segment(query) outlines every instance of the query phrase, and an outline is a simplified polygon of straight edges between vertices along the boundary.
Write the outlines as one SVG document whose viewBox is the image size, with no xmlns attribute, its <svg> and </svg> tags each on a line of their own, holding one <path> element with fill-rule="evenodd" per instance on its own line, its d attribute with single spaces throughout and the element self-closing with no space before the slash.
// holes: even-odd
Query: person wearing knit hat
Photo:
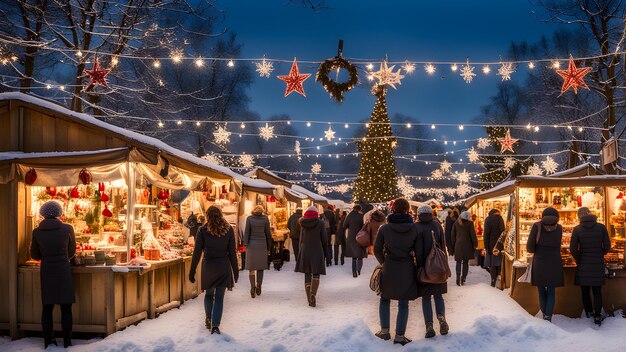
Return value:
<svg viewBox="0 0 626 352">
<path fill-rule="evenodd" d="M 73 227 L 64 223 L 59 219 L 63 214 L 63 209 L 59 202 L 53 200 L 45 203 L 41 206 L 39 212 L 44 219 L 33 231 L 30 252 L 32 259 L 41 260 L 40 269 L 41 295 L 43 309 L 42 314 L 42 327 L 45 349 L 51 344 L 57 345 L 53 335 L 53 311 L 56 304 L 61 305 L 61 323 L 65 348 L 71 346 L 72 324 L 72 305 L 75 301 L 70 262 L 76 251 L 76 245 Z"/>
<path fill-rule="evenodd" d="M 304 273 L 305 292 L 309 306 L 316 307 L 316 297 L 320 282 L 320 275 L 326 275 L 326 270 L 325 259 L 328 245 L 325 225 L 323 221 L 319 219 L 319 212 L 315 206 L 308 207 L 299 221 L 301 229 L 299 241 L 300 247 L 296 262 L 295 272 Z"/>
<path fill-rule="evenodd" d="M 469 271 L 469 260 L 474 259 L 476 250 L 478 243 L 476 234 L 473 222 L 469 220 L 471 215 L 468 211 L 463 211 L 460 215 L 458 221 L 455 221 L 452 227 L 451 236 L 452 246 L 454 253 L 456 264 L 456 282 L 457 286 L 464 285 Z"/>
<path fill-rule="evenodd" d="M 432 213 L 432 207 L 428 205 L 421 205 L 417 210 L 418 217 L 421 213 L 422 214 Z"/>
</svg>

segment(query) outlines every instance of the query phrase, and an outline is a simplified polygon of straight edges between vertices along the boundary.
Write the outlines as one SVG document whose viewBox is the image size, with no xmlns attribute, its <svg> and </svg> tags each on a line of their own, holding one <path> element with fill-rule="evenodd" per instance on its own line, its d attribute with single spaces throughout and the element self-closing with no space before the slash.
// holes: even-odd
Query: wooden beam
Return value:
<svg viewBox="0 0 626 352">
<path fill-rule="evenodd" d="M 116 331 L 118 331 L 128 326 L 139 322 L 146 319 L 148 315 L 146 311 L 142 311 L 142 312 L 135 314 L 131 316 L 118 319 L 115 324 Z"/>
</svg>

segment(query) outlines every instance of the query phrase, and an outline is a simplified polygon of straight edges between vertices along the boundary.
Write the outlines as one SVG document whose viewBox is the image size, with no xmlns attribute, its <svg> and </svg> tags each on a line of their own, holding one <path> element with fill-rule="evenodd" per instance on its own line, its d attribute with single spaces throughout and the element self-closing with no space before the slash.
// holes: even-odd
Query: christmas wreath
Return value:
<svg viewBox="0 0 626 352">
<path fill-rule="evenodd" d="M 336 57 L 327 60 L 322 63 L 317 71 L 316 80 L 319 81 L 332 98 L 339 102 L 343 102 L 343 94 L 352 89 L 358 84 L 358 75 L 356 67 L 353 64 L 341 57 Z M 346 81 L 340 83 L 330 78 L 329 74 L 332 70 L 341 69 L 347 69 L 350 78 Z"/>
</svg>

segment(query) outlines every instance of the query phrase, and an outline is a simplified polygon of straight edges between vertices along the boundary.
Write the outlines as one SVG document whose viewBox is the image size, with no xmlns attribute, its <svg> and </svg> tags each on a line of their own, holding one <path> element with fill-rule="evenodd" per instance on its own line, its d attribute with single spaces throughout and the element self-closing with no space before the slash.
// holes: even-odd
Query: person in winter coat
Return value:
<svg viewBox="0 0 626 352">
<path fill-rule="evenodd" d="M 417 268 L 419 269 L 424 267 L 427 258 L 436 242 L 441 250 L 445 250 L 446 246 L 444 230 L 438 222 L 433 219 L 432 213 L 428 206 L 420 206 L 418 209 L 418 221 L 415 226 L 417 230 L 417 247 L 415 251 Z M 432 300 L 434 299 L 436 315 L 440 328 L 440 335 L 446 335 L 449 331 L 449 326 L 445 317 L 445 306 L 443 294 L 447 293 L 447 283 L 436 284 L 430 283 L 419 283 L 418 295 L 422 297 L 422 308 L 426 329 L 425 338 L 431 338 L 435 336 L 435 332 L 433 324 Z"/>
<path fill-rule="evenodd" d="M 371 245 L 368 248 L 368 254 L 374 254 L 373 249 L 379 229 L 382 225 L 386 223 L 386 218 L 384 213 L 378 209 L 375 209 L 371 214 L 369 220 L 369 227 L 371 242 L 370 240 Z"/>
<path fill-rule="evenodd" d="M 342 266 L 345 262 L 346 250 L 346 241 L 345 228 L 342 226 L 347 216 L 347 212 L 342 210 L 337 226 L 337 232 L 335 238 L 335 242 L 333 246 L 334 248 L 334 264 L 338 266 L 339 259 Z M 339 255 L 339 250 L 341 247 L 341 255 Z"/>
<path fill-rule="evenodd" d="M 327 205 L 329 206 L 324 210 L 323 214 L 325 219 L 324 223 L 326 226 L 327 244 L 326 253 L 326 265 L 331 267 L 332 263 L 332 256 L 333 252 L 332 241 L 332 235 L 336 235 L 336 227 L 337 223 L 334 212 L 331 205 Z"/>
<path fill-rule="evenodd" d="M 485 261 L 484 265 L 488 268 L 491 276 L 491 286 L 495 288 L 496 281 L 502 265 L 502 252 L 504 248 L 503 240 L 499 240 L 501 235 L 505 230 L 505 224 L 500 212 L 498 209 L 492 209 L 484 222 L 484 241 Z"/>
<path fill-rule="evenodd" d="M 562 226 L 558 224 L 559 218 L 559 214 L 557 210 L 551 207 L 547 207 L 542 213 L 542 217 L 541 221 L 534 223 L 527 242 L 527 252 L 534 253 L 531 276 L 531 284 L 538 287 L 540 309 L 543 314 L 543 319 L 551 321 L 553 311 L 555 303 L 555 288 L 564 286 L 564 274 L 561 257 Z"/>
<path fill-rule="evenodd" d="M 597 222 L 597 217 L 591 213 L 587 207 L 581 207 L 578 211 L 578 216 L 580 224 L 573 229 L 570 245 L 570 251 L 577 264 L 575 275 L 575 284 L 581 286 L 583 306 L 587 317 L 593 316 L 595 324 L 601 325 L 602 319 L 601 315 L 602 305 L 602 297 L 601 288 L 605 281 L 604 271 L 605 271 L 604 255 L 610 250 L 611 245 L 607 229 L 603 224 Z M 590 291 L 592 291 L 594 296 L 594 302 L 592 306 Z"/>
<path fill-rule="evenodd" d="M 249 278 L 251 286 L 250 293 L 252 298 L 262 295 L 263 271 L 268 269 L 268 258 L 271 247 L 272 239 L 270 228 L 270 223 L 268 217 L 264 215 L 265 211 L 262 205 L 257 205 L 253 210 L 252 215 L 247 218 L 245 228 L 243 241 L 246 248 L 246 269 L 249 270 Z"/>
<path fill-rule="evenodd" d="M 381 330 L 375 335 L 384 340 L 390 340 L 390 300 L 398 300 L 398 312 L 397 316 L 394 343 L 404 345 L 412 341 L 405 337 L 409 311 L 408 302 L 418 297 L 417 278 L 416 266 L 414 261 L 417 248 L 417 230 L 409 211 L 410 205 L 406 199 L 401 198 L 394 201 L 387 223 L 380 226 L 374 247 L 374 255 L 382 267 L 380 282 L 381 296 L 379 310 Z M 370 222 L 374 220 L 377 215 L 373 213 Z"/>
<path fill-rule="evenodd" d="M 452 246 L 452 240 L 451 238 L 452 230 L 454 223 L 458 220 L 459 214 L 457 208 L 454 208 L 449 214 L 445 221 L 445 236 L 447 247 L 448 254 L 451 256 L 454 255 L 454 249 Z"/>
<path fill-rule="evenodd" d="M 456 264 L 456 282 L 457 286 L 464 285 L 468 274 L 469 266 L 469 260 L 475 258 L 475 251 L 478 243 L 473 223 L 469 220 L 471 215 L 468 211 L 464 211 L 459 215 L 459 220 L 454 223 L 451 234 L 452 246 L 454 253 Z"/>
<path fill-rule="evenodd" d="M 316 307 L 316 296 L 320 282 L 320 275 L 326 275 L 325 260 L 325 256 L 327 252 L 327 236 L 324 222 L 318 218 L 319 216 L 316 206 L 310 206 L 306 211 L 300 220 L 302 231 L 300 238 L 300 250 L 296 262 L 295 272 L 305 273 L 305 292 L 310 307 Z"/>
<path fill-rule="evenodd" d="M 360 246 L 356 240 L 356 236 L 363 226 L 363 215 L 361 205 L 356 204 L 343 222 L 343 230 L 347 232 L 347 237 L 346 256 L 352 258 L 352 271 L 354 279 L 359 276 L 363 263 L 363 258 L 367 258 L 367 249 Z"/>
<path fill-rule="evenodd" d="M 299 221 L 302 217 L 302 208 L 297 208 L 295 212 L 289 217 L 287 225 L 289 232 L 289 236 L 290 236 L 294 254 L 296 261 L 298 257 L 299 247 L 299 242 L 301 230 L 300 223 Z"/>
<path fill-rule="evenodd" d="M 220 209 L 211 205 L 207 211 L 207 223 L 199 228 L 197 235 L 189 275 L 189 281 L 195 284 L 195 272 L 201 256 L 203 257 L 201 279 L 201 289 L 206 291 L 204 300 L 205 316 L 205 327 L 213 333 L 220 334 L 220 327 L 224 303 L 224 297 L 226 289 L 232 289 L 238 280 L 239 275 L 234 232 L 232 228 L 223 215 Z"/>
<path fill-rule="evenodd" d="M 72 226 L 64 223 L 60 220 L 63 214 L 63 209 L 59 202 L 52 200 L 45 203 L 41 206 L 39 213 L 45 219 L 33 230 L 30 251 L 31 259 L 41 260 L 40 269 L 41 296 L 43 309 L 42 314 L 42 327 L 45 349 L 51 344 L 58 345 L 53 338 L 53 311 L 56 304 L 61 306 L 61 323 L 65 348 L 72 345 L 71 340 L 73 321 L 71 307 L 75 300 L 70 263 L 70 259 L 76 255 L 76 245 L 74 231 Z"/>
</svg>

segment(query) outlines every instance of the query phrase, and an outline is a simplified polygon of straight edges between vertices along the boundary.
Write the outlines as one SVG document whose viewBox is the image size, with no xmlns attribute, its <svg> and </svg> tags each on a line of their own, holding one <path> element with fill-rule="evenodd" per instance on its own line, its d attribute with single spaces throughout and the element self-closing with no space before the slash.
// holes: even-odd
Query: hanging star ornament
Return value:
<svg viewBox="0 0 626 352">
<path fill-rule="evenodd" d="M 286 88 L 284 96 L 286 97 L 294 91 L 306 97 L 303 87 L 302 83 L 312 75 L 310 74 L 300 74 L 297 64 L 296 58 L 295 57 L 288 75 L 278 76 L 276 77 L 286 83 Z"/>
<path fill-rule="evenodd" d="M 388 66 L 387 61 L 383 61 L 380 65 L 379 71 L 373 72 L 372 76 L 378 80 L 377 85 L 381 86 L 388 85 L 397 90 L 395 84 L 401 85 L 401 81 L 405 76 L 400 74 L 400 69 L 396 72 L 394 72 L 395 64 L 390 67 Z"/>
<path fill-rule="evenodd" d="M 501 150 L 500 152 L 501 154 L 507 151 L 514 153 L 513 144 L 514 144 L 519 140 L 511 137 L 510 133 L 510 129 L 507 129 L 506 133 L 504 138 L 497 138 L 498 141 L 501 145 Z"/>
<path fill-rule="evenodd" d="M 273 64 L 271 61 L 267 61 L 264 56 L 263 61 L 255 63 L 256 67 L 256 72 L 258 72 L 260 76 L 260 77 L 264 77 L 269 78 L 274 69 Z"/>
<path fill-rule="evenodd" d="M 331 126 L 329 124 L 329 129 L 324 132 L 325 136 L 325 137 L 328 141 L 332 141 L 335 137 L 335 131 L 333 131 Z"/>
<path fill-rule="evenodd" d="M 85 91 L 91 91 L 95 85 L 100 85 L 104 87 L 108 87 L 106 80 L 106 77 L 111 70 L 109 69 L 101 69 L 98 60 L 97 55 L 94 55 L 94 61 L 93 65 L 92 70 L 84 70 L 86 74 L 90 77 L 90 81 L 89 85 L 85 89 Z"/>
<path fill-rule="evenodd" d="M 515 69 L 513 68 L 513 64 L 509 62 L 503 62 L 505 63 L 501 63 L 501 65 L 498 71 L 497 75 L 499 75 L 502 77 L 502 81 L 510 80 L 511 78 L 511 74 L 515 72 Z"/>
<path fill-rule="evenodd" d="M 580 87 L 589 90 L 589 88 L 584 81 L 584 76 L 591 71 L 592 67 L 581 68 L 577 68 L 575 64 L 572 56 L 570 56 L 569 62 L 567 70 L 557 70 L 557 74 L 559 74 L 564 80 L 563 85 L 561 91 L 561 95 L 565 93 L 568 89 L 572 88 L 576 95 L 578 87 Z"/>
<path fill-rule="evenodd" d="M 274 138 L 274 126 L 269 126 L 267 122 L 264 127 L 260 127 L 259 130 L 259 136 L 266 141 L 268 141 L 273 138 Z"/>
<path fill-rule="evenodd" d="M 470 84 L 476 75 L 473 71 L 475 67 L 469 65 L 469 60 L 467 60 L 466 65 L 462 67 L 460 75 L 464 80 L 467 84 Z"/>
</svg>

